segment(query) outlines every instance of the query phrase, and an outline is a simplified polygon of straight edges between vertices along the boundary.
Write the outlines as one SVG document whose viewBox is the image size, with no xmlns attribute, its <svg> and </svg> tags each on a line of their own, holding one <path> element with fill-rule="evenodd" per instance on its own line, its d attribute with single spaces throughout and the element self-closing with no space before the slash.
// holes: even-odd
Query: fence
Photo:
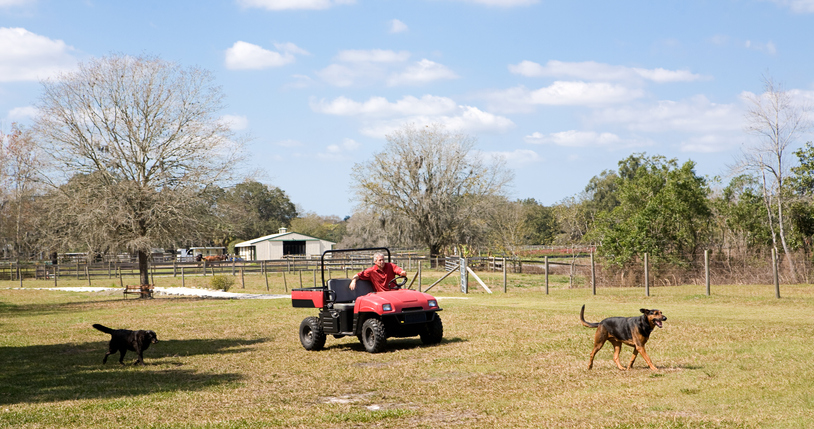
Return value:
<svg viewBox="0 0 814 429">
<path fill-rule="evenodd" d="M 793 254 L 796 275 L 792 274 L 784 257 L 778 257 L 775 264 L 772 254 L 767 252 L 740 254 L 723 249 L 707 254 L 706 258 L 685 258 L 696 261 L 680 267 L 671 265 L 645 262 L 646 256 L 627 268 L 616 268 L 589 253 L 531 259 L 492 257 L 467 257 L 467 266 L 472 270 L 482 272 L 504 272 L 518 274 L 545 276 L 545 284 L 547 292 L 549 276 L 566 276 L 568 288 L 658 287 L 685 284 L 776 284 L 809 283 L 814 275 L 810 254 Z M 217 261 L 181 262 L 157 258 L 150 263 L 150 276 L 208 276 L 216 274 L 260 274 L 282 272 L 310 272 L 313 285 L 322 284 L 320 259 L 296 258 L 259 261 Z M 95 279 L 112 279 L 138 276 L 138 265 L 133 262 L 122 262 L 122 257 L 106 262 L 89 263 L 83 262 L 68 262 L 55 265 L 42 261 L 0 262 L 0 280 L 43 279 L 64 279 L 87 280 L 89 284 Z M 423 267 L 445 267 L 448 272 L 458 264 L 459 258 L 427 257 L 412 253 L 393 254 L 393 261 L 412 273 Z M 371 258 L 367 255 L 326 259 L 326 278 L 341 276 L 346 277 L 371 265 Z M 506 289 L 505 274 L 502 287 Z"/>
</svg>

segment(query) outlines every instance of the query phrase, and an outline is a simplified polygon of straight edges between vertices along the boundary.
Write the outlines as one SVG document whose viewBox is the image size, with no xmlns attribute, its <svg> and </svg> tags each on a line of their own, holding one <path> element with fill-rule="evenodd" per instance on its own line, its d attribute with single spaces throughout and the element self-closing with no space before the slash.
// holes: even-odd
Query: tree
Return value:
<svg viewBox="0 0 814 429">
<path fill-rule="evenodd" d="M 34 228 L 30 226 L 34 220 L 34 198 L 40 187 L 36 176 L 41 164 L 41 157 L 29 130 L 24 130 L 16 124 L 12 124 L 11 131 L 8 135 L 0 131 L 0 234 L 10 239 L 14 258 L 20 258 L 22 254 L 27 257 L 30 252 L 36 234 L 32 234 Z"/>
<path fill-rule="evenodd" d="M 215 210 L 219 218 L 224 242 L 230 241 L 236 238 L 251 239 L 275 233 L 282 227 L 288 227 L 298 214 L 295 206 L 290 200 L 284 191 L 277 187 L 271 187 L 260 182 L 248 180 L 238 184 L 233 187 L 220 192 L 215 201 Z"/>
<path fill-rule="evenodd" d="M 777 236 L 779 236 L 793 280 L 797 282 L 797 274 L 786 237 L 784 213 L 786 202 L 784 185 L 788 174 L 789 163 L 787 159 L 788 151 L 798 137 L 811 129 L 812 125 L 809 107 L 795 101 L 793 94 L 785 90 L 771 78 L 763 76 L 764 93 L 759 95 L 751 95 L 746 98 L 751 105 L 746 114 L 746 131 L 751 134 L 757 136 L 757 141 L 744 149 L 736 168 L 752 172 L 761 177 L 765 207 L 775 249 Z M 777 227 L 775 232 L 773 218 L 775 214 Z"/>
<path fill-rule="evenodd" d="M 676 159 L 667 160 L 660 156 L 647 157 L 643 154 L 635 154 L 619 162 L 618 196 L 619 204 L 610 212 L 600 214 L 594 234 L 600 245 L 598 251 L 612 263 L 621 267 L 631 263 L 635 256 L 647 253 L 656 261 L 660 260 L 676 264 L 682 264 L 693 260 L 700 246 L 704 241 L 711 213 L 707 199 L 709 192 L 705 179 L 697 175 L 694 170 L 695 164 L 690 160 L 679 166 Z"/>
<path fill-rule="evenodd" d="M 291 221 L 291 230 L 302 234 L 338 243 L 342 240 L 347 230 L 346 222 L 336 216 L 321 216 L 311 212 L 305 214 L 296 218 Z"/>
<path fill-rule="evenodd" d="M 406 237 L 427 246 L 431 255 L 439 255 L 444 247 L 453 244 L 466 236 L 468 227 L 482 211 L 479 206 L 488 197 L 502 194 L 505 186 L 511 179 L 511 174 L 499 160 L 488 164 L 482 156 L 473 151 L 475 140 L 470 136 L 445 130 L 441 125 L 434 124 L 418 128 L 412 125 L 408 125 L 387 136 L 387 143 L 382 151 L 375 154 L 371 160 L 354 165 L 352 178 L 357 201 L 362 209 L 369 208 L 379 214 L 387 227 L 401 228 Z"/>
<path fill-rule="evenodd" d="M 520 201 L 524 209 L 525 221 L 525 235 L 524 240 L 527 244 L 540 245 L 548 245 L 553 243 L 560 230 L 559 224 L 556 218 L 554 209 L 551 207 L 546 207 L 535 200 L 530 198 Z"/>
<path fill-rule="evenodd" d="M 228 125 L 214 116 L 222 107 L 222 93 L 209 72 L 196 68 L 187 68 L 153 57 L 109 56 L 82 63 L 77 70 L 43 82 L 43 92 L 38 106 L 40 114 L 34 129 L 46 152 L 53 157 L 53 169 L 47 173 L 54 188 L 53 209 L 59 228 L 52 229 L 55 236 L 109 249 L 125 249 L 137 254 L 141 284 L 148 284 L 148 255 L 155 244 L 186 235 L 198 226 L 195 218 L 189 214 L 198 212 L 205 187 L 230 179 L 230 166 L 238 159 L 240 143 L 232 140 Z"/>
</svg>

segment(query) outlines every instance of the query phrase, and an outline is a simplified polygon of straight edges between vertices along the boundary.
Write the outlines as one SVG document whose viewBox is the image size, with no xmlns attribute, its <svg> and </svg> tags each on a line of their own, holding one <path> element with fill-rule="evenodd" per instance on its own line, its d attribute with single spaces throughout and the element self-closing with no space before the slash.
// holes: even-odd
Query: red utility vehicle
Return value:
<svg viewBox="0 0 814 429">
<path fill-rule="evenodd" d="M 406 337 L 419 336 L 424 344 L 436 344 L 441 342 L 443 335 L 443 326 L 438 312 L 442 310 L 432 295 L 414 290 L 400 288 L 406 283 L 407 277 L 398 277 L 391 282 L 393 290 L 377 293 L 369 281 L 357 280 L 355 290 L 349 290 L 351 279 L 343 278 L 325 280 L 326 255 L 334 258 L 338 253 L 380 251 L 387 254 L 387 263 L 391 258 L 389 249 L 383 248 L 330 250 L 323 253 L 321 259 L 322 287 L 292 289 L 292 306 L 300 308 L 320 308 L 319 317 L 305 317 L 299 328 L 300 341 L 306 350 L 320 350 L 324 347 L 327 335 L 332 335 L 336 338 L 347 336 L 357 336 L 368 352 L 375 353 L 384 351 L 387 337 Z"/>
</svg>

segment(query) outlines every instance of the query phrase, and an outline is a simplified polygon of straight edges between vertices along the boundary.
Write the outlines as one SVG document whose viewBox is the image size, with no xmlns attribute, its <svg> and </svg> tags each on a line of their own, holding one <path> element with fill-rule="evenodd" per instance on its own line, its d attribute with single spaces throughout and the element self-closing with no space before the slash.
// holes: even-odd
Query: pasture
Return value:
<svg viewBox="0 0 814 429">
<path fill-rule="evenodd" d="M 365 352 L 356 338 L 328 339 L 324 352 L 306 352 L 299 343 L 296 332 L 301 320 L 317 310 L 292 308 L 289 300 L 229 300 L 165 297 L 123 300 L 120 292 L 78 293 L 32 289 L 49 286 L 48 282 L 27 282 L 24 291 L 16 283 L 0 281 L 0 427 L 51 428 L 61 427 L 228 428 L 466 427 L 639 428 L 801 428 L 814 426 L 814 316 L 814 286 L 782 286 L 782 299 L 775 299 L 772 286 L 713 286 L 711 297 L 704 295 L 703 286 L 657 287 L 646 298 L 641 288 L 601 288 L 594 297 L 588 288 L 567 289 L 567 280 L 553 279 L 550 295 L 544 294 L 537 278 L 513 275 L 508 294 L 494 286 L 492 296 L 470 286 L 471 293 L 464 297 L 451 281 L 432 289 L 443 308 L 444 340 L 439 346 L 424 347 L 418 338 L 388 340 L 388 352 L 373 355 Z M 639 308 L 659 308 L 669 317 L 663 329 L 655 331 L 646 347 L 659 371 L 651 371 L 640 356 L 631 371 L 619 371 L 613 363 L 610 343 L 598 353 L 593 370 L 586 370 L 594 330 L 581 326 L 578 317 L 581 305 L 586 304 L 586 319 L 595 322 L 610 316 L 636 316 Z M 120 366 L 115 358 L 101 365 L 109 336 L 92 329 L 93 322 L 113 327 L 156 330 L 160 341 L 145 352 L 145 367 Z M 266 292 L 265 281 L 257 275 L 233 286 L 232 292 Z M 295 285 L 275 277 L 268 290 L 273 294 Z M 632 348 L 624 346 L 620 360 L 628 362 Z M 129 352 L 124 362 L 132 363 L 136 354 Z"/>
</svg>

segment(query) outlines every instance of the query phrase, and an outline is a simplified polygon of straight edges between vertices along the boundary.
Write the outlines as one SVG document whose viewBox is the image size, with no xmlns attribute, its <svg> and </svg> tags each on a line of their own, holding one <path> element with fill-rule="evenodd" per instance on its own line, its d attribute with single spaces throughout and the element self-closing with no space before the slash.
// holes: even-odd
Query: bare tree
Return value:
<svg viewBox="0 0 814 429">
<path fill-rule="evenodd" d="M 155 245 L 186 234 L 194 225 L 194 216 L 205 187 L 229 179 L 230 169 L 239 156 L 241 144 L 232 140 L 228 125 L 214 116 L 222 107 L 222 93 L 209 72 L 195 68 L 187 68 L 153 57 L 110 56 L 81 63 L 78 70 L 44 82 L 38 117 L 34 128 L 41 143 L 54 162 L 48 176 L 56 190 L 51 206 L 55 214 L 53 232 L 59 237 L 85 241 L 90 251 L 122 248 L 137 253 L 141 284 L 148 284 L 148 256 Z"/>
<path fill-rule="evenodd" d="M 39 184 L 36 180 L 41 158 L 30 132 L 12 124 L 11 133 L 5 134 L 0 130 L 0 208 L 3 212 L 0 217 L 5 218 L 7 225 L 0 225 L 0 233 L 5 234 L 12 240 L 13 258 L 20 258 L 22 253 L 29 253 L 34 235 L 30 233 L 30 225 L 33 220 L 32 206 L 33 198 L 39 189 Z"/>
<path fill-rule="evenodd" d="M 435 124 L 418 128 L 412 125 L 408 125 L 385 137 L 388 142 L 382 152 L 375 154 L 371 160 L 356 164 L 353 169 L 353 178 L 356 197 L 361 207 L 375 211 L 391 225 L 400 225 L 413 240 L 426 246 L 432 254 L 439 254 L 444 246 L 452 244 L 461 237 L 466 235 L 467 227 L 481 213 L 477 206 L 487 197 L 502 194 L 506 185 L 511 179 L 511 174 L 500 161 L 489 163 L 481 156 L 473 151 L 474 139 L 466 135 L 447 131 L 440 125 Z"/>
<path fill-rule="evenodd" d="M 812 126 L 810 107 L 795 100 L 793 93 L 784 89 L 770 77 L 764 76 L 764 93 L 747 97 L 750 107 L 746 114 L 746 131 L 758 137 L 755 143 L 744 149 L 737 167 L 752 172 L 762 179 L 763 196 L 774 245 L 777 249 L 777 236 L 779 236 L 793 280 L 797 282 L 797 275 L 786 236 L 784 224 L 784 187 L 790 165 L 788 158 L 790 149 L 798 137 L 810 130 Z M 774 219 L 775 213 L 777 228 L 775 232 Z"/>
</svg>

